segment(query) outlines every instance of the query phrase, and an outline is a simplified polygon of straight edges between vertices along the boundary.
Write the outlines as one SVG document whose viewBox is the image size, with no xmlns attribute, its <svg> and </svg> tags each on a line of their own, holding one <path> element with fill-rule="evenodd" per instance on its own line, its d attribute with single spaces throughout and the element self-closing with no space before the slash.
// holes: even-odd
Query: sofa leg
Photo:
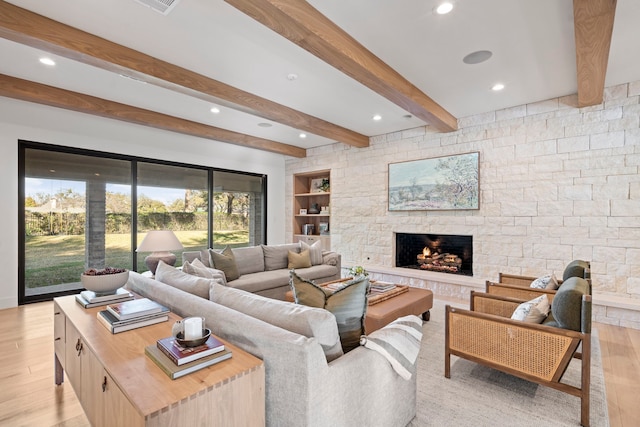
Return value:
<svg viewBox="0 0 640 427">
<path fill-rule="evenodd" d="M 429 310 L 423 313 L 422 314 L 422 319 L 425 321 L 429 321 L 430 319 L 430 312 Z"/>
</svg>

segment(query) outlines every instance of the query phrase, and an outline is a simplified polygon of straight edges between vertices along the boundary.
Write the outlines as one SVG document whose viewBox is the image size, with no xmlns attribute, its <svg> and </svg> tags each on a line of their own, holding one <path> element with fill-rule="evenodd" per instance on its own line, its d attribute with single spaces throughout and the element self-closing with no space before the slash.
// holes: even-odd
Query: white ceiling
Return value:
<svg viewBox="0 0 640 427">
<path fill-rule="evenodd" d="M 456 0 L 451 14 L 440 16 L 432 11 L 441 0 L 310 0 L 311 4 L 457 118 L 571 94 L 577 92 L 572 0 Z M 406 117 L 407 112 L 220 0 L 181 0 L 169 14 L 164 16 L 132 0 L 67 0 L 63 1 L 9 0 L 13 4 L 58 21 L 330 122 L 369 136 L 393 132 L 424 125 L 423 120 Z M 210 103 L 151 85 L 145 84 L 67 59 L 53 56 L 57 63 L 52 69 L 37 62 L 44 52 L 0 38 L 0 73 L 59 87 L 251 135 L 305 148 L 329 144 L 335 141 L 313 135 L 300 139 L 298 130 L 221 106 L 217 116 L 209 112 Z M 640 80 L 640 0 L 618 0 L 606 82 L 606 86 Z M 474 65 L 463 64 L 462 57 L 476 50 L 489 50 L 494 53 L 489 61 Z M 493 92 L 490 88 L 497 81 L 507 85 L 503 92 Z M 373 114 L 382 114 L 382 121 L 372 121 Z M 286 78 L 292 72 L 299 76 L 293 81 Z M 274 124 L 267 128 L 257 125 L 265 122 Z"/>
</svg>

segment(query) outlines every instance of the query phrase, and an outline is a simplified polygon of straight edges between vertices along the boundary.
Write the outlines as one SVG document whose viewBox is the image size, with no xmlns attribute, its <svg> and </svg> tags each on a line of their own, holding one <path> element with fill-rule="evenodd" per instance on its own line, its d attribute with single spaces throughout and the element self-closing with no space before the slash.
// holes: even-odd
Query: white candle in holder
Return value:
<svg viewBox="0 0 640 427">
<path fill-rule="evenodd" d="M 184 340 L 191 340 L 199 338 L 202 338 L 202 330 L 203 326 L 201 317 L 190 317 L 183 320 L 184 327 Z"/>
</svg>

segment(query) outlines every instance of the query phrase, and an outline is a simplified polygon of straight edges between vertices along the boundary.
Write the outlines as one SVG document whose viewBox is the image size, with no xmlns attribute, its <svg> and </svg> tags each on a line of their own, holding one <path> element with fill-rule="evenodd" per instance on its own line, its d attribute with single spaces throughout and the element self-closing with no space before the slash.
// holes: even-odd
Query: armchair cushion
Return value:
<svg viewBox="0 0 640 427">
<path fill-rule="evenodd" d="M 538 278 L 531 282 L 530 286 L 531 288 L 544 289 L 556 290 L 559 286 L 559 285 L 554 273 L 549 275 L 546 275 Z"/>
<path fill-rule="evenodd" d="M 528 301 L 520 304 L 514 311 L 510 319 L 518 320 L 530 323 L 540 323 L 544 321 L 549 313 L 550 307 L 547 295 L 545 294 Z"/>
<path fill-rule="evenodd" d="M 579 277 L 570 277 L 562 283 L 553 299 L 551 306 L 552 315 L 543 324 L 581 332 L 582 328 L 582 297 L 589 294 L 589 286 L 587 281 Z"/>
<path fill-rule="evenodd" d="M 579 260 L 574 260 L 567 265 L 563 273 L 563 281 L 567 280 L 568 278 L 573 277 L 585 278 L 585 270 L 589 268 L 589 263 L 585 261 Z"/>
</svg>

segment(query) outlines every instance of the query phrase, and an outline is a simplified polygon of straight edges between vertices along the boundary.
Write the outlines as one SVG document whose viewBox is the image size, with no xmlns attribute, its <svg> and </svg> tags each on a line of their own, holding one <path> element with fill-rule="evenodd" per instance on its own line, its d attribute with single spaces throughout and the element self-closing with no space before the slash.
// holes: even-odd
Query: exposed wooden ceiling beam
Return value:
<svg viewBox="0 0 640 427">
<path fill-rule="evenodd" d="M 333 140 L 358 147 L 365 147 L 369 145 L 369 137 L 236 88 L 194 72 L 109 41 L 13 5 L 4 1 L 0 1 L 0 37 L 43 50 L 74 60 L 110 71 L 130 76 L 158 86 L 211 102 L 216 103 Z"/>
<path fill-rule="evenodd" d="M 224 0 L 229 4 L 351 77 L 412 114 L 427 122 L 439 130 L 445 132 L 457 130 L 457 119 L 437 103 L 363 46 L 352 37 L 305 1 L 297 0 Z"/>
<path fill-rule="evenodd" d="M 603 100 L 603 94 L 614 21 L 615 12 L 617 0 L 573 0 L 577 76 L 578 96 L 578 106 L 582 107 L 600 104 Z"/>
<path fill-rule="evenodd" d="M 132 106 L 25 80 L 0 74 L 0 96 L 66 109 L 160 129 L 252 148 L 300 158 L 306 157 L 306 149 L 219 128 Z"/>
</svg>

